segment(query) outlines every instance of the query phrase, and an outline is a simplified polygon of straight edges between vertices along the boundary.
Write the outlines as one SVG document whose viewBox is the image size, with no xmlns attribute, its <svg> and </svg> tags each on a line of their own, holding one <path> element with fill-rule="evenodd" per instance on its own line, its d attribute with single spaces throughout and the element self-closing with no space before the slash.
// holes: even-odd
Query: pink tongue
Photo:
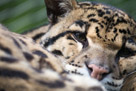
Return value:
<svg viewBox="0 0 136 91">
<path fill-rule="evenodd" d="M 96 78 L 94 79 L 101 80 L 102 78 L 102 74 L 107 73 L 109 72 L 103 68 L 98 66 L 94 64 L 90 64 L 92 65 L 87 66 L 92 69 L 91 77 Z"/>
</svg>

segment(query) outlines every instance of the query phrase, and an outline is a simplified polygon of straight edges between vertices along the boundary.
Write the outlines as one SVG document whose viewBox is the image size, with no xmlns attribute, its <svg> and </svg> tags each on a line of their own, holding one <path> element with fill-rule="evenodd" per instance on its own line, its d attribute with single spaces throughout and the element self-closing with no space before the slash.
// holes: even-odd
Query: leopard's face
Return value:
<svg viewBox="0 0 136 91">
<path fill-rule="evenodd" d="M 44 35 L 40 44 L 44 47 L 49 51 L 53 53 L 58 57 L 59 57 L 62 62 L 64 62 L 64 66 L 65 68 L 68 72 L 76 74 L 89 76 L 95 78 L 99 80 L 110 90 L 110 89 L 114 89 L 118 90 L 121 86 L 123 80 L 122 79 L 122 75 L 125 73 L 121 73 L 119 68 L 119 61 L 120 57 L 123 57 L 127 55 L 132 57 L 131 53 L 129 54 L 126 52 L 122 52 L 122 50 L 126 48 L 127 50 L 126 45 L 127 47 L 126 41 L 134 35 L 135 35 L 135 31 L 136 25 L 133 19 L 132 19 L 125 13 L 124 12 L 109 6 L 104 5 L 100 4 L 87 2 L 77 3 L 76 0 L 68 0 L 60 2 L 55 1 L 51 1 L 45 0 L 47 8 L 49 8 L 49 10 L 47 9 L 48 16 L 51 23 L 52 24 L 49 29 L 49 32 Z M 57 10 L 58 13 L 51 11 L 52 10 Z M 49 7 L 51 6 L 55 6 L 58 5 L 56 9 L 56 7 Z"/>
<path fill-rule="evenodd" d="M 91 91 L 95 89 L 96 89 L 100 91 L 106 91 L 104 87 L 97 81 L 95 79 L 91 79 L 88 77 L 85 78 L 81 76 L 77 75 L 75 75 L 67 74 L 64 70 L 61 63 L 60 62 L 57 57 L 56 57 L 49 52 L 43 49 L 40 45 L 36 43 L 30 38 L 19 34 L 13 33 L 11 32 L 0 24 L 0 91 L 66 91 Z"/>
<path fill-rule="evenodd" d="M 119 90 L 122 85 L 123 79 L 122 79 L 118 63 L 119 59 L 118 58 L 118 53 L 120 49 L 121 48 L 112 49 L 112 43 L 110 46 L 106 44 L 101 44 L 101 42 L 93 42 L 96 41 L 92 38 L 87 38 L 88 42 L 88 47 L 84 48 L 75 58 L 71 59 L 75 61 L 73 62 L 71 61 L 70 60 L 68 65 L 66 65 L 66 67 L 69 71 L 73 67 L 69 68 L 70 67 L 69 65 L 75 66 L 73 68 L 74 72 L 76 70 L 76 73 L 81 73 L 79 74 L 84 75 L 92 77 L 97 79 L 105 85 L 105 87 L 109 90 L 114 89 Z M 106 46 L 108 47 L 103 47 Z M 80 67 L 82 68 L 77 68 Z M 76 65 L 76 68 L 75 67 Z"/>
<path fill-rule="evenodd" d="M 86 76 L 93 77 L 99 80 L 106 85 L 108 84 L 108 85 L 113 82 L 111 81 L 115 78 L 118 79 L 117 83 L 120 84 L 122 83 L 122 79 L 119 78 L 120 76 L 118 65 L 118 60 L 115 60 L 118 52 L 121 48 L 121 45 L 120 47 L 111 42 L 104 42 L 98 37 L 93 35 L 93 36 L 90 35 L 86 33 L 86 31 L 88 24 L 83 21 L 79 20 L 77 23 L 77 21 L 70 25 L 67 30 L 59 34 L 59 37 L 57 37 L 58 35 L 53 38 L 49 38 L 50 41 L 47 40 L 47 44 L 46 42 L 43 46 L 45 47 L 46 45 L 47 50 L 51 52 L 61 59 L 60 60 L 64 63 L 64 67 L 69 73 L 82 75 Z M 97 67 L 96 69 L 91 68 L 91 66 L 98 67 L 102 68 L 101 69 L 100 71 L 105 71 L 103 72 L 94 73 L 97 72 Z M 57 40 L 52 43 L 49 44 L 51 41 L 56 38 L 58 38 Z M 117 89 L 121 87 L 121 85 L 117 85 L 120 87 L 116 87 Z M 45 39 L 46 34 L 43 38 L 44 41 Z M 82 24 L 82 27 L 79 25 Z M 109 82 L 109 84 L 107 83 Z M 116 81 L 115 82 L 116 84 Z"/>
<path fill-rule="evenodd" d="M 82 3 L 77 3 L 76 0 L 45 0 L 47 7 L 47 12 L 51 25 L 47 33 L 43 37 L 40 45 L 34 42 L 31 38 L 10 32 L 0 24 L 0 90 L 5 91 L 38 91 L 36 90 L 45 91 L 82 91 L 105 91 L 105 89 L 96 79 L 103 83 L 108 91 L 120 91 L 120 87 L 122 86 L 122 82 L 126 75 L 136 70 L 136 55 L 136 38 L 135 34 L 136 24 L 128 15 L 121 11 L 117 9 L 107 6 L 101 4 L 84 2 Z M 123 85 L 126 86 L 128 81 L 130 77 L 134 82 L 130 89 L 134 90 L 135 84 L 135 72 L 132 76 L 128 77 Z M 33 39 L 38 41 L 36 35 Z M 43 32 L 42 34 L 38 34 L 38 37 L 42 36 Z M 124 87 L 121 88 L 124 91 Z M 66 74 L 71 73 L 73 74 Z"/>
</svg>

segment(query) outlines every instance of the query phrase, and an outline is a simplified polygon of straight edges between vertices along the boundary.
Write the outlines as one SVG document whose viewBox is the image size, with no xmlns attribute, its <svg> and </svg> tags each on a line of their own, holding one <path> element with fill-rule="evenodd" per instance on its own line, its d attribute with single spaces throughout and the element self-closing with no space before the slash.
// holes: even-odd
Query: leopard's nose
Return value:
<svg viewBox="0 0 136 91">
<path fill-rule="evenodd" d="M 109 71 L 102 67 L 98 66 L 94 64 L 90 64 L 89 66 L 88 64 L 88 68 L 92 71 L 91 72 L 90 76 L 98 80 L 101 80 L 102 79 L 104 75 L 109 73 Z"/>
</svg>

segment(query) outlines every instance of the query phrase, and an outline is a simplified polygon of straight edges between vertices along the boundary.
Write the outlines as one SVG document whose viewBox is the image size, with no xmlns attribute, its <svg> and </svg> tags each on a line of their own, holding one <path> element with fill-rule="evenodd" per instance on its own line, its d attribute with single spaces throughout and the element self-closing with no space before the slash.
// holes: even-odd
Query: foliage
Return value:
<svg viewBox="0 0 136 91">
<path fill-rule="evenodd" d="M 46 11 L 45 7 L 44 0 L 1 0 L 0 3 L 0 22 L 6 26 L 11 30 L 14 32 L 16 32 L 21 33 L 32 29 L 44 24 L 48 24 L 48 20 L 46 15 Z M 87 0 L 90 1 L 99 2 L 103 3 L 108 4 L 121 9 L 128 13 L 131 16 L 136 19 L 136 10 L 135 3 L 136 5 L 136 0 Z M 77 0 L 80 1 L 87 1 L 85 0 Z"/>
</svg>

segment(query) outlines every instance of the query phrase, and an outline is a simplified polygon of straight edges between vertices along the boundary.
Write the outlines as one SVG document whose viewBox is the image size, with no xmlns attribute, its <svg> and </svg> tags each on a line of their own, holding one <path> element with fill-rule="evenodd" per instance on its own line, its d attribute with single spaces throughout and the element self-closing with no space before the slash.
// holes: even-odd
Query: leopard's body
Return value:
<svg viewBox="0 0 136 91">
<path fill-rule="evenodd" d="M 0 71 L 1 85 L 0 89 L 2 88 L 10 91 L 15 89 L 24 91 L 28 90 L 29 91 L 44 91 L 42 90 L 57 91 L 55 90 L 62 91 L 66 90 L 75 91 L 104 91 L 105 89 L 98 82 L 93 79 L 94 78 L 98 79 L 105 87 L 109 91 L 120 91 L 123 84 L 123 80 L 130 74 L 136 70 L 136 55 L 136 22 L 124 12 L 118 9 L 105 5 L 99 3 L 89 2 L 81 2 L 79 3 L 75 0 L 45 0 L 47 11 L 48 16 L 50 23 L 48 30 L 45 30 L 45 26 L 38 31 L 46 32 L 44 35 L 39 33 L 32 31 L 39 36 L 33 37 L 32 33 L 28 33 L 27 35 L 32 38 L 37 40 L 41 39 L 40 46 L 38 43 L 34 43 L 31 39 L 25 36 L 20 35 L 11 33 L 1 28 L 0 32 L 1 38 L 0 44 L 5 46 L 0 46 L 1 50 L 0 59 L 0 66 L 2 70 Z M 11 81 L 18 81 L 14 83 L 16 84 L 11 84 Z M 7 34 L 10 37 L 6 37 Z M 4 55 L 5 57 L 3 61 Z M 11 73 L 15 73 L 15 75 Z M 85 79 L 84 81 L 81 79 Z M 9 84 L 9 88 L 7 87 Z M 11 62 L 11 64 L 8 63 Z"/>
</svg>

